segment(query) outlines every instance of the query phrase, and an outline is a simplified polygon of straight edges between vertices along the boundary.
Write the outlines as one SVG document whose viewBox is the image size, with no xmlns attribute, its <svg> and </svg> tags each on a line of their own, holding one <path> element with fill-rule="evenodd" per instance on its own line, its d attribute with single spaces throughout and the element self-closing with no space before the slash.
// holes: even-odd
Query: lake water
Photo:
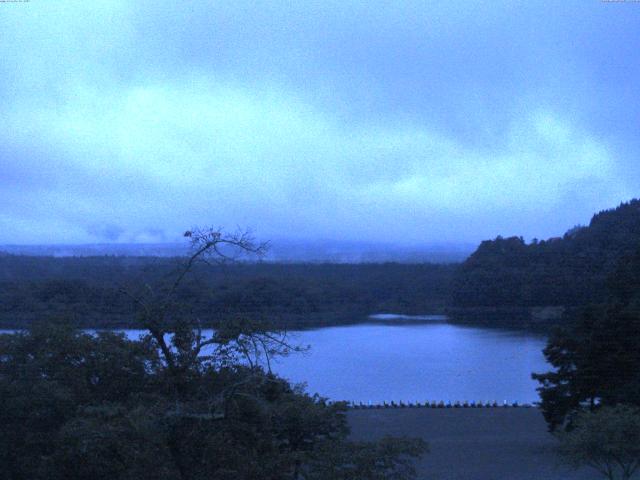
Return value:
<svg viewBox="0 0 640 480">
<path fill-rule="evenodd" d="M 531 372 L 547 371 L 549 367 L 542 354 L 545 343 L 544 337 L 527 333 L 458 326 L 445 323 L 422 323 L 420 324 L 380 325 L 376 324 L 335 327 L 295 333 L 295 337 L 300 343 L 312 346 L 309 354 L 280 359 L 275 368 L 282 375 L 296 382 L 306 381 L 310 392 L 317 392 L 330 398 L 361 402 L 418 401 L 505 401 L 532 402 L 538 400 L 537 385 L 530 377 Z"/>
<path fill-rule="evenodd" d="M 323 328 L 289 333 L 291 342 L 311 346 L 309 352 L 278 359 L 272 366 L 276 372 L 294 382 L 306 382 L 310 393 L 317 393 L 334 400 L 346 400 L 365 403 L 429 401 L 502 401 L 526 403 L 537 401 L 536 383 L 530 377 L 531 373 L 547 371 L 549 367 L 541 352 L 545 345 L 545 337 L 530 333 L 452 325 L 441 321 L 411 322 L 405 317 L 402 324 L 377 323 Z M 137 338 L 139 331 L 129 330 L 126 334 L 131 338 Z"/>
</svg>

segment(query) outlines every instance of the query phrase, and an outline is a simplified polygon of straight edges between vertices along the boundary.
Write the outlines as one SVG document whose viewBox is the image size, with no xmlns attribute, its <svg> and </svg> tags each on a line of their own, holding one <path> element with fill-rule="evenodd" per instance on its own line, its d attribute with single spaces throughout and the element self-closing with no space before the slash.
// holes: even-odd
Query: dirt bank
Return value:
<svg viewBox="0 0 640 480">
<path fill-rule="evenodd" d="M 436 409 L 399 408 L 392 409 L 350 410 L 348 415 L 353 437 L 357 439 L 371 439 L 387 434 L 397 436 L 419 436 L 429 442 L 431 452 L 418 461 L 419 479 L 452 480 L 588 480 L 601 478 L 589 469 L 574 471 L 560 464 L 554 452 L 555 439 L 547 432 L 545 423 L 539 410 L 535 408 L 476 408 Z"/>
</svg>

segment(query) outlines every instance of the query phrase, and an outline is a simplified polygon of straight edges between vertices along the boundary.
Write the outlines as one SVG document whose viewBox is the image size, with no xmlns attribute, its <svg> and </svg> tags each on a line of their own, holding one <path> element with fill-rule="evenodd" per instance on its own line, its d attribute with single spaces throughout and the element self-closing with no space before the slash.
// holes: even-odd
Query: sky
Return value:
<svg viewBox="0 0 640 480">
<path fill-rule="evenodd" d="M 476 242 L 502 235 L 547 238 L 589 221 L 593 213 L 640 195 L 640 2 L 585 1 L 353 1 L 347 0 L 158 2 L 149 0 L 34 1 L 0 3 L 0 244 L 171 242 L 193 226 L 251 229 L 258 238 L 324 239 L 416 245 L 437 242 Z"/>
</svg>

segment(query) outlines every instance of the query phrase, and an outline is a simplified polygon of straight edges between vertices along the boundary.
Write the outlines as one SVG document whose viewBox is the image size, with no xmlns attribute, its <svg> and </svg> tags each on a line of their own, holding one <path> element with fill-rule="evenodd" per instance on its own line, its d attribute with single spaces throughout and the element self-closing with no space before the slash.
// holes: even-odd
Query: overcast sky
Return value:
<svg viewBox="0 0 640 480">
<path fill-rule="evenodd" d="M 0 3 L 0 243 L 63 243 L 153 241 L 172 241 L 190 226 L 252 227 L 260 239 L 282 237 L 414 243 L 449 241 L 474 242 L 500 234 L 542 238 L 558 235 L 578 223 L 587 223 L 594 212 L 640 195 L 640 3 L 597 1 L 368 1 L 328 0 L 272 1 L 32 0 L 26 3 Z"/>
</svg>

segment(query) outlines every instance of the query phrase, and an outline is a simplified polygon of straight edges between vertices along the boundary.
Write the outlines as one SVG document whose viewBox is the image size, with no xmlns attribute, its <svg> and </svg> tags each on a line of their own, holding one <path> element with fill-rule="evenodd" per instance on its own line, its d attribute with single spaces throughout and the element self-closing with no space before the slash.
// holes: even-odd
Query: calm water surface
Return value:
<svg viewBox="0 0 640 480">
<path fill-rule="evenodd" d="M 530 379 L 531 372 L 547 371 L 549 367 L 542 354 L 545 343 L 544 337 L 526 333 L 457 326 L 445 323 L 394 325 L 359 325 L 327 328 L 295 333 L 294 337 L 301 343 L 311 345 L 310 353 L 279 360 L 275 369 L 283 376 L 295 382 L 307 381 L 309 392 L 317 392 L 330 398 L 365 402 L 448 400 L 530 402 L 537 401 L 536 382 Z"/>
<path fill-rule="evenodd" d="M 406 401 L 489 401 L 530 402 L 537 401 L 536 384 L 530 377 L 531 372 L 541 372 L 549 369 L 541 352 L 545 344 L 545 337 L 528 333 L 462 326 L 433 321 L 428 323 L 380 324 L 363 324 L 290 332 L 291 340 L 295 343 L 310 346 L 310 352 L 279 359 L 272 365 L 276 372 L 295 383 L 306 382 L 310 393 L 318 393 L 331 399 L 361 402 Z M 131 338 L 137 338 L 140 331 L 130 330 L 126 334 Z"/>
</svg>

